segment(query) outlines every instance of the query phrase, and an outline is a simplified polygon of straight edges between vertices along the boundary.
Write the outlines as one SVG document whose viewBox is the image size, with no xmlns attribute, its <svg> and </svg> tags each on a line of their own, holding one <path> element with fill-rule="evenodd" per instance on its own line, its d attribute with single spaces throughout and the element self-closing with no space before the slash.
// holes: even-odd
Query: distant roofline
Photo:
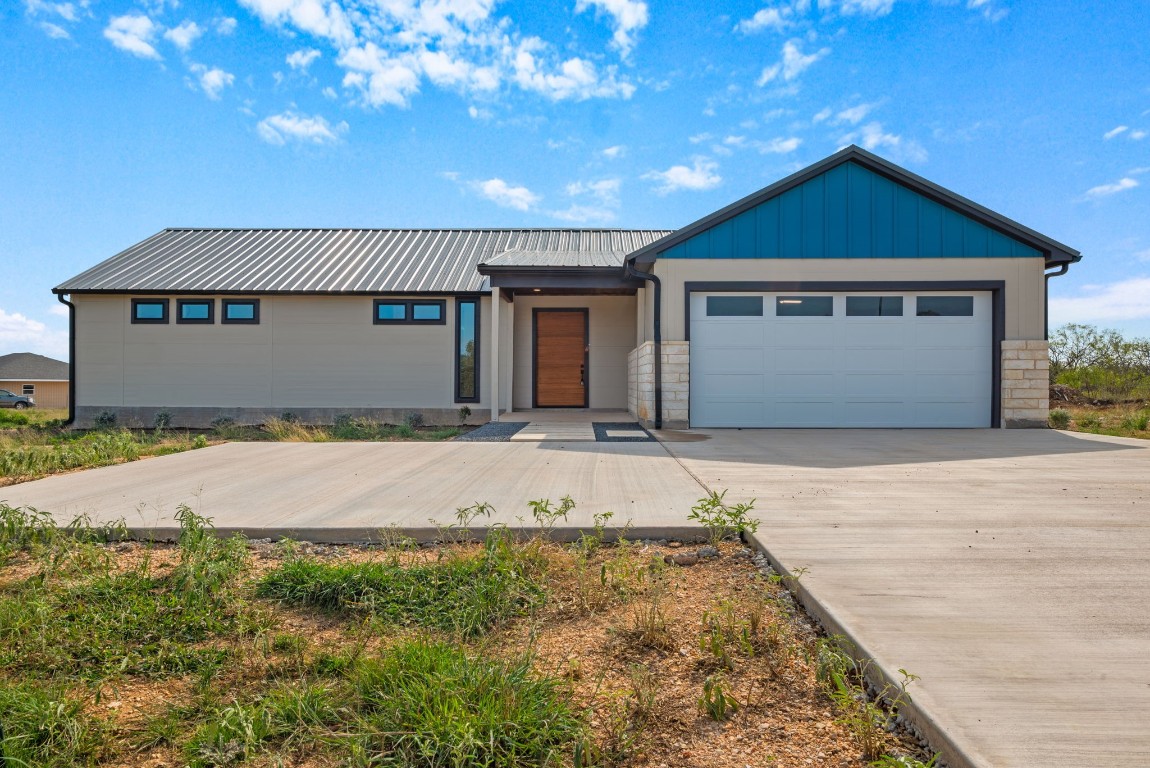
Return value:
<svg viewBox="0 0 1150 768">
<path fill-rule="evenodd" d="M 672 232 L 676 230 L 668 228 L 616 228 L 594 227 L 166 227 L 156 234 L 167 232 L 292 232 L 296 231 L 311 232 L 489 232 L 597 232 L 630 233 Z"/>
</svg>

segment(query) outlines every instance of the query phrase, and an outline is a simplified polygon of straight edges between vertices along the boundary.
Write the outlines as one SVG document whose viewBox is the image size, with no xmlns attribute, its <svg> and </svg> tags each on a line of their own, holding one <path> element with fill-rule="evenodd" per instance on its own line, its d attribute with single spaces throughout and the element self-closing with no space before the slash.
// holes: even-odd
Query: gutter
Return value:
<svg viewBox="0 0 1150 768">
<path fill-rule="evenodd" d="M 658 277 L 653 274 L 636 270 L 632 261 L 628 260 L 624 263 L 626 276 L 650 282 L 654 288 L 653 331 L 654 354 L 655 358 L 654 365 L 655 382 L 654 387 L 654 405 L 655 411 L 654 426 L 657 430 L 662 428 L 662 374 L 661 351 L 661 283 Z"/>
<path fill-rule="evenodd" d="M 1049 282 L 1050 278 L 1060 276 L 1067 273 L 1071 262 L 1063 262 L 1057 271 L 1049 272 L 1044 273 L 1045 280 L 1044 283 L 1044 340 L 1049 340 Z"/>
<path fill-rule="evenodd" d="M 67 426 L 72 425 L 75 419 L 76 409 L 76 325 L 75 305 L 65 298 L 63 293 L 57 293 L 57 300 L 69 308 L 69 397 L 68 416 L 62 425 Z"/>
</svg>

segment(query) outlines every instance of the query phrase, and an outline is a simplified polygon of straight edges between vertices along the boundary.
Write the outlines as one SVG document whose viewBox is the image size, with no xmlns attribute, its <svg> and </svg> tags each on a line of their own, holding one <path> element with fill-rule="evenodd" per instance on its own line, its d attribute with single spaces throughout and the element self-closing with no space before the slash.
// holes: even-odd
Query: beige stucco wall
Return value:
<svg viewBox="0 0 1150 768">
<path fill-rule="evenodd" d="M 445 325 L 373 325 L 373 299 L 387 296 L 261 296 L 259 325 L 226 325 L 219 323 L 220 304 L 216 305 L 217 323 L 210 325 L 175 324 L 175 296 L 170 306 L 171 323 L 159 325 L 130 323 L 130 296 L 75 296 L 78 406 L 228 407 L 281 409 L 328 408 L 459 408 L 454 399 L 454 297 L 426 297 L 446 299 Z M 480 300 L 481 402 L 472 409 L 487 408 L 490 337 L 490 296 Z"/>
<path fill-rule="evenodd" d="M 946 258 L 938 259 L 665 259 L 655 262 L 654 273 L 661 279 L 663 294 L 663 340 L 685 340 L 684 313 L 684 283 L 694 281 L 880 281 L 1001 280 L 1005 282 L 1005 339 L 1044 339 L 1044 260 L 1040 258 Z M 652 339 L 651 317 L 653 313 L 649 311 L 644 340 Z"/>
<path fill-rule="evenodd" d="M 67 408 L 69 404 L 68 397 L 69 383 L 65 381 L 0 380 L 0 389 L 4 389 L 19 395 L 23 394 L 23 386 L 30 384 L 34 386 L 34 392 L 31 396 L 34 400 L 37 408 Z"/>
<path fill-rule="evenodd" d="M 635 296 L 549 296 L 531 297 L 519 295 L 515 300 L 514 318 L 513 405 L 516 410 L 532 408 L 532 325 L 533 309 L 542 307 L 555 308 L 587 308 L 589 312 L 589 376 L 590 380 L 589 403 L 590 408 L 626 409 L 628 400 L 627 383 L 627 355 L 635 346 L 637 310 Z"/>
</svg>

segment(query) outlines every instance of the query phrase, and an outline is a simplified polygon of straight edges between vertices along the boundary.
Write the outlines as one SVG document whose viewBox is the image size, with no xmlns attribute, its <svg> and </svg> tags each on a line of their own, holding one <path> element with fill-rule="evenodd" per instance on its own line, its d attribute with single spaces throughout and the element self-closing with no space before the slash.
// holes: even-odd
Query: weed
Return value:
<svg viewBox="0 0 1150 768">
<path fill-rule="evenodd" d="M 83 467 L 101 466 L 139 459 L 144 447 L 132 432 L 125 430 L 113 430 L 109 429 L 86 434 L 72 441 L 46 445 L 30 445 L 0 452 L 0 476 L 16 479 L 27 479 Z"/>
<path fill-rule="evenodd" d="M 171 411 L 161 410 L 155 413 L 153 424 L 154 428 L 158 431 L 162 431 L 167 429 L 171 426 L 172 416 Z"/>
<path fill-rule="evenodd" d="M 566 521 L 568 514 L 576 507 L 575 503 L 568 494 L 560 500 L 559 506 L 553 509 L 551 499 L 541 499 L 527 502 L 531 509 L 533 518 L 540 530 L 541 537 L 549 540 L 550 532 L 556 522 L 561 519 Z"/>
<path fill-rule="evenodd" d="M 416 434 L 415 428 L 411 425 L 407 423 L 394 426 L 391 430 L 391 435 L 400 439 L 409 440 L 414 438 Z"/>
<path fill-rule="evenodd" d="M 1077 420 L 1077 425 L 1080 429 L 1089 430 L 1097 429 L 1102 425 L 1102 421 L 1100 417 L 1094 414 L 1087 414 L 1078 419 Z"/>
<path fill-rule="evenodd" d="M 746 532 L 754 533 L 758 527 L 758 521 L 748 517 L 748 513 L 754 509 L 755 500 L 730 506 L 725 504 L 724 499 L 727 490 L 720 493 L 712 492 L 707 496 L 700 499 L 687 517 L 697 522 L 707 530 L 711 545 L 716 546 L 729 535 L 741 535 Z"/>
<path fill-rule="evenodd" d="M 402 567 L 389 563 L 327 564 L 308 559 L 294 559 L 267 574 L 258 586 L 258 594 L 287 602 L 366 613 L 390 624 L 421 626 L 451 631 L 467 636 L 480 634 L 496 624 L 526 612 L 543 599 L 543 589 L 527 574 L 524 565 L 509 547 L 500 546 L 493 532 L 483 555 L 476 557 L 447 557 L 435 563 Z"/>
<path fill-rule="evenodd" d="M 897 756 L 887 755 L 883 755 L 878 759 L 869 763 L 870 768 L 935 768 L 939 755 L 935 754 L 929 761 L 923 762 L 913 757 L 904 755 Z"/>
<path fill-rule="evenodd" d="M 212 420 L 209 425 L 216 435 L 223 439 L 234 439 L 240 435 L 241 429 L 238 427 L 234 418 L 226 416 L 219 416 Z"/>
<path fill-rule="evenodd" d="M 37 683 L 0 683 L 0 765 L 43 768 L 69 768 L 94 765 L 104 753 L 106 724 L 85 713 L 84 702 L 70 696 L 62 689 Z"/>
<path fill-rule="evenodd" d="M 455 525 L 442 526 L 434 520 L 430 521 L 437 526 L 441 543 L 448 544 L 458 544 L 471 539 L 470 525 L 477 519 L 481 517 L 490 518 L 491 514 L 495 512 L 495 507 L 485 502 L 477 502 L 470 506 L 457 508 L 455 516 Z"/>
<path fill-rule="evenodd" d="M 464 426 L 472 414 L 472 410 L 469 406 L 465 405 L 458 409 L 459 424 Z"/>
<path fill-rule="evenodd" d="M 1121 424 L 1121 428 L 1125 430 L 1136 431 L 1146 431 L 1150 423 L 1150 412 L 1143 411 L 1126 417 Z"/>
<path fill-rule="evenodd" d="M 631 619 L 631 637 L 640 646 L 666 651 L 674 648 L 674 639 L 669 629 L 663 604 L 670 591 L 668 570 L 660 560 L 655 560 L 647 572 L 647 589 L 640 599 L 633 605 Z"/>
<path fill-rule="evenodd" d="M 192 449 L 198 449 L 208 447 L 208 442 L 207 437 L 203 434 L 197 434 L 193 439 L 191 445 Z"/>
<path fill-rule="evenodd" d="M 93 422 L 96 429 L 111 429 L 115 427 L 117 422 L 117 416 L 116 412 L 109 410 L 101 410 L 94 418 Z"/>
<path fill-rule="evenodd" d="M 423 414 L 419 412 L 409 412 L 404 418 L 404 424 L 414 432 L 416 430 L 423 427 L 425 423 Z"/>
<path fill-rule="evenodd" d="M 279 420 L 290 424 L 300 424 L 300 417 L 296 413 L 289 411 L 285 411 L 280 414 Z"/>
<path fill-rule="evenodd" d="M 1049 411 L 1049 423 L 1052 428 L 1057 429 L 1064 430 L 1069 427 L 1071 417 L 1069 411 L 1059 408 Z"/>
<path fill-rule="evenodd" d="M 309 427 L 299 423 L 297 419 L 270 418 L 264 423 L 263 430 L 276 440 L 283 442 L 324 442 L 328 440 L 328 433 L 322 429 Z"/>
<path fill-rule="evenodd" d="M 739 703 L 729 691 L 730 685 L 722 675 L 711 675 L 704 680 L 703 694 L 699 701 L 700 708 L 713 720 L 717 722 L 722 722 L 737 713 L 740 707 Z"/>
<path fill-rule="evenodd" d="M 306 648 L 308 643 L 307 638 L 301 635 L 290 633 L 283 633 L 273 636 L 271 643 L 271 648 L 274 652 L 295 655 L 301 655 Z"/>
<path fill-rule="evenodd" d="M 0 426 L 26 426 L 31 423 L 31 419 L 26 415 L 13 409 L 11 410 L 0 410 Z"/>
<path fill-rule="evenodd" d="M 631 704 L 634 717 L 641 722 L 649 722 L 654 715 L 657 699 L 658 684 L 654 675 L 645 664 L 631 664 L 628 669 L 631 685 Z"/>
<path fill-rule="evenodd" d="M 473 766 L 496 766 L 511 768 L 561 765 L 583 735 L 583 724 L 569 704 L 566 692 L 558 681 L 533 676 L 528 658 L 511 661 L 495 661 L 473 657 L 452 646 L 419 640 L 398 643 L 377 659 L 365 660 L 354 673 L 353 685 L 363 703 L 351 763 L 358 766 L 385 764 L 433 768 L 463 768 Z"/>
</svg>

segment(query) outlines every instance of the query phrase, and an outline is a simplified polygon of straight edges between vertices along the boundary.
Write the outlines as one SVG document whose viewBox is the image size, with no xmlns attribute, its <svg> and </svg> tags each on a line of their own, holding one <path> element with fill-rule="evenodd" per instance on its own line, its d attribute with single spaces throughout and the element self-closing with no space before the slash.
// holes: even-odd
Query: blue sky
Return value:
<svg viewBox="0 0 1150 768">
<path fill-rule="evenodd" d="M 750 0 L 720 4 L 613 0 L 537 2 L 374 0 L 9 0 L 0 10 L 5 42 L 0 55 L 0 353 L 25 350 L 66 357 L 66 319 L 50 287 L 167 226 L 588 226 L 677 228 L 853 142 L 1084 252 L 1084 261 L 1052 283 L 1052 323 L 1089 322 L 1150 336 L 1150 34 L 1150 4 L 1140 0 L 1099 3 L 1005 0 Z"/>
</svg>

